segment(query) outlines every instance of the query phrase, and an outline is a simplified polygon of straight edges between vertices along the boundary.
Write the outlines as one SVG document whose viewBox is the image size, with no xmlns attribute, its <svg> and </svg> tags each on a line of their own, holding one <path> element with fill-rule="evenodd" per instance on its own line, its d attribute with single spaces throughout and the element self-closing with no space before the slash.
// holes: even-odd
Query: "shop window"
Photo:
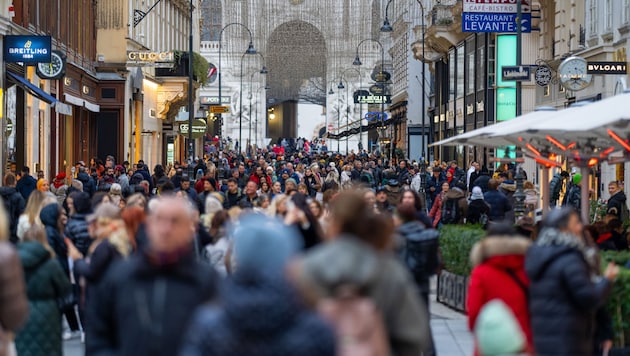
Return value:
<svg viewBox="0 0 630 356">
<path fill-rule="evenodd" d="M 115 99 L 116 97 L 116 89 L 114 88 L 101 88 L 101 98 L 104 99 Z"/>
</svg>

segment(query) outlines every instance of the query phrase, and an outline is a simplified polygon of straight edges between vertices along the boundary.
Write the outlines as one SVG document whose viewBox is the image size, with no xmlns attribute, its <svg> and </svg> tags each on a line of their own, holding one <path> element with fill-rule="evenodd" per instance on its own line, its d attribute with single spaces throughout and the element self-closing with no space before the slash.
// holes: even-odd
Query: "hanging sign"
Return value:
<svg viewBox="0 0 630 356">
<path fill-rule="evenodd" d="M 207 124 L 203 120 L 195 119 L 192 126 L 192 138 L 195 139 L 203 137 L 205 135 L 207 128 Z M 179 123 L 179 133 L 183 136 L 188 137 L 189 130 L 189 125 L 187 121 Z"/>
<path fill-rule="evenodd" d="M 173 67 L 175 61 L 175 57 L 173 51 L 163 52 L 135 51 L 127 51 L 127 66 L 134 67 L 143 66 L 147 66 L 161 68 L 168 68 Z"/>
<path fill-rule="evenodd" d="M 4 62 L 40 63 L 51 63 L 51 36 L 35 36 L 13 35 L 8 35 L 3 38 L 4 46 Z"/>
<path fill-rule="evenodd" d="M 593 62 L 589 61 L 587 64 L 587 74 L 602 74 L 623 75 L 627 74 L 627 62 Z"/>
</svg>

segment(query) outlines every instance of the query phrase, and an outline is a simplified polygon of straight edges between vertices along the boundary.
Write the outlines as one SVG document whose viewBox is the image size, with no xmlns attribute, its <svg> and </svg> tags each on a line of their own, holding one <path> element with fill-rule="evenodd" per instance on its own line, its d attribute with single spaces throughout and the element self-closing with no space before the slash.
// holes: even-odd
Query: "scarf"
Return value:
<svg viewBox="0 0 630 356">
<path fill-rule="evenodd" d="M 181 260 L 186 258 L 191 255 L 191 246 L 184 246 L 186 247 L 170 252 L 162 252 L 154 251 L 149 248 L 147 248 L 144 252 L 149 262 L 152 266 L 159 267 L 166 267 L 175 265 Z"/>
</svg>

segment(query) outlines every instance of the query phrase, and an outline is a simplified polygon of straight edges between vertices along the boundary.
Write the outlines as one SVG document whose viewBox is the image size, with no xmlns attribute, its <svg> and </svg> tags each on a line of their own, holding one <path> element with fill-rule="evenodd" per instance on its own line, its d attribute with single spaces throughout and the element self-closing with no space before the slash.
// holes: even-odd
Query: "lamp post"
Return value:
<svg viewBox="0 0 630 356">
<path fill-rule="evenodd" d="M 223 33 L 228 27 L 235 26 L 240 26 L 244 28 L 248 31 L 250 39 L 247 50 L 246 49 L 245 54 L 249 54 L 252 55 L 258 53 L 253 45 L 253 38 L 252 33 L 247 26 L 237 22 L 233 22 L 228 24 L 222 28 L 219 34 L 219 56 L 218 71 L 219 101 L 218 105 L 222 105 L 222 60 L 221 62 L 222 47 L 221 42 Z M 242 144 L 239 140 L 239 145 L 243 145 Z M 220 123 L 222 124 L 223 119 Z"/>
<path fill-rule="evenodd" d="M 255 112 L 256 110 L 255 119 L 256 117 L 255 130 L 255 139 L 254 141 L 257 147 L 258 144 L 258 121 L 259 123 L 258 116 L 258 109 L 261 103 L 257 101 Z M 262 89 L 267 90 L 271 88 L 267 85 L 263 85 L 265 86 L 260 86 L 256 91 L 255 90 L 257 97 Z M 250 87 L 250 112 L 251 110 L 251 85 Z"/>
<path fill-rule="evenodd" d="M 421 0 L 416 0 L 420 7 L 421 11 L 422 42 L 422 107 L 421 112 L 422 134 L 421 139 L 422 155 L 421 159 L 422 163 L 420 166 L 422 171 L 421 174 L 422 179 L 421 186 L 421 194 L 424 195 L 426 187 L 426 164 L 427 160 L 425 146 L 426 148 L 425 136 L 426 138 L 426 95 L 425 91 L 426 87 L 426 69 L 425 44 L 426 46 L 425 9 Z M 388 15 L 389 6 L 394 0 L 389 0 L 386 6 L 384 23 L 380 30 L 382 32 L 392 32 L 393 28 L 389 22 Z M 407 131 L 407 141 L 409 145 L 409 134 Z"/>
<path fill-rule="evenodd" d="M 346 83 L 346 113 L 346 131 L 348 134 L 346 137 L 346 155 L 349 151 L 348 145 L 349 141 L 349 109 L 350 111 L 349 102 L 349 89 L 350 85 L 347 79 L 345 79 Z M 355 68 L 348 68 L 343 70 L 340 77 L 340 81 L 338 85 L 338 89 L 344 89 L 343 81 L 347 71 L 352 70 L 356 71 L 358 74 L 360 83 L 362 82 L 361 74 L 359 69 Z M 361 126 L 361 112 L 359 112 L 359 123 Z M 359 90 L 361 86 L 359 83 Z"/>
<path fill-rule="evenodd" d="M 329 132 L 328 129 L 328 112 L 325 117 L 325 127 L 326 139 L 328 139 Z M 333 87 L 332 84 L 334 84 L 335 80 L 332 80 L 327 83 L 328 84 L 326 85 L 331 84 L 330 88 L 328 92 L 328 95 L 333 95 L 336 93 L 333 91 Z M 327 148 L 328 145 L 328 142 L 325 142 Z"/>
<path fill-rule="evenodd" d="M 189 33 L 189 42 L 188 75 L 188 130 L 189 150 L 189 154 L 191 165 L 194 164 L 195 143 L 193 139 L 192 130 L 194 116 L 193 89 L 193 8 L 193 0 L 190 0 L 189 8 L 190 12 Z"/>
<path fill-rule="evenodd" d="M 239 103 L 239 151 L 242 151 L 243 144 L 242 141 L 242 120 L 243 102 L 242 104 L 243 98 L 243 61 L 244 57 L 248 54 L 247 51 L 241 56 L 240 67 L 240 80 Z M 261 74 L 267 74 L 268 72 L 266 68 L 263 63 L 263 65 L 260 71 Z M 249 140 L 251 144 L 251 118 L 250 116 L 249 135 Z M 264 57 L 261 53 L 256 53 L 262 58 L 264 64 Z M 251 111 L 250 114 L 251 116 Z"/>
<path fill-rule="evenodd" d="M 356 55 L 354 60 L 352 64 L 356 66 L 362 65 L 359 55 L 359 48 L 363 43 L 367 41 L 371 41 L 376 43 L 380 46 L 381 50 L 381 68 L 380 72 L 381 80 L 384 76 L 384 47 L 380 41 L 373 39 L 365 39 L 360 41 L 356 48 Z M 384 109 L 385 99 L 384 101 L 385 93 L 385 84 L 381 83 L 383 91 L 381 98 L 381 119 L 384 123 Z M 393 129 L 392 134 L 390 138 L 390 164 L 393 157 Z"/>
</svg>

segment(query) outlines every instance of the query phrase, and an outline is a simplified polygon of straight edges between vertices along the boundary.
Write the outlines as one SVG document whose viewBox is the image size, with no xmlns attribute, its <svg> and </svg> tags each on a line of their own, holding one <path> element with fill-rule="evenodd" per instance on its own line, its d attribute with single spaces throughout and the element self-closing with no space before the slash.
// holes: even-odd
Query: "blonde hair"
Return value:
<svg viewBox="0 0 630 356">
<path fill-rule="evenodd" d="M 30 195 L 28 200 L 23 214 L 24 214 L 28 217 L 28 221 L 31 225 L 39 221 L 39 214 L 43 206 L 43 202 L 47 197 L 45 193 L 35 190 L 30 194 Z"/>
<path fill-rule="evenodd" d="M 23 240 L 25 242 L 29 241 L 33 242 L 37 242 L 41 244 L 49 253 L 51 257 L 55 257 L 54 250 L 50 247 L 45 230 L 41 225 L 34 224 L 24 233 Z"/>
<path fill-rule="evenodd" d="M 277 211 L 278 205 L 279 205 L 285 202 L 288 197 L 287 195 L 283 194 L 278 194 L 272 199 L 268 208 L 267 209 L 267 215 L 273 217 L 277 216 Z"/>
<path fill-rule="evenodd" d="M 111 245 L 115 247 L 116 249 L 122 256 L 127 257 L 131 251 L 131 243 L 126 226 L 124 221 L 120 219 L 113 219 L 101 217 L 96 219 L 96 224 L 99 229 L 105 229 L 108 230 L 103 233 L 107 235 L 107 239 Z"/>
</svg>

